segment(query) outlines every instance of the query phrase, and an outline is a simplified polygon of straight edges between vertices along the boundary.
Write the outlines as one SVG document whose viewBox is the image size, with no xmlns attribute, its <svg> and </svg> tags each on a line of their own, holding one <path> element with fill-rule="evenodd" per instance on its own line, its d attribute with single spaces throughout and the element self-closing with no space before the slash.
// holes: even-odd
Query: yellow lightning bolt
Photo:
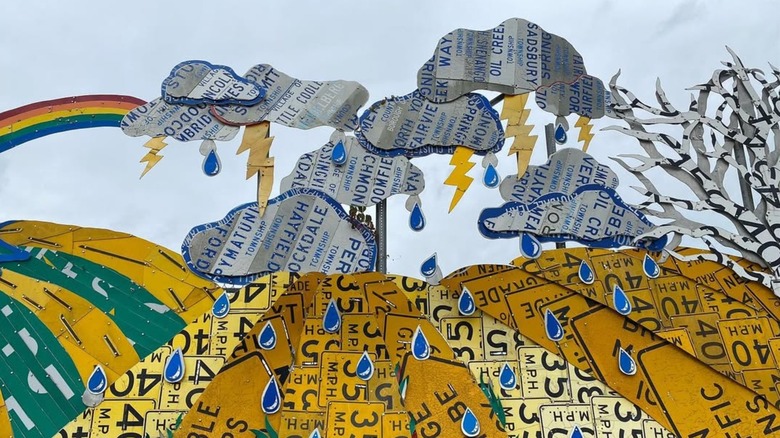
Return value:
<svg viewBox="0 0 780 438">
<path fill-rule="evenodd" d="M 468 171 L 476 164 L 469 161 L 475 150 L 462 146 L 457 146 L 449 164 L 455 166 L 452 172 L 444 182 L 445 185 L 450 185 L 455 186 L 456 190 L 451 201 L 449 212 L 451 212 L 459 202 L 473 181 L 473 178 L 467 175 Z"/>
<path fill-rule="evenodd" d="M 165 137 L 153 137 L 143 146 L 151 150 L 139 161 L 142 163 L 146 162 L 146 167 L 143 171 L 139 179 L 143 177 L 147 173 L 164 157 L 157 154 L 168 144 L 164 142 Z"/>
<path fill-rule="evenodd" d="M 516 154 L 517 164 L 517 178 L 519 179 L 525 172 L 530 161 L 532 152 L 538 138 L 538 135 L 530 135 L 535 125 L 526 124 L 530 115 L 531 109 L 525 109 L 529 94 L 523 94 L 521 95 L 507 95 L 504 99 L 500 118 L 507 121 L 507 125 L 505 133 L 506 138 L 514 137 L 514 140 L 509 150 L 508 155 Z"/>
<path fill-rule="evenodd" d="M 270 127 L 270 122 L 262 122 L 262 123 L 245 127 L 241 143 L 237 151 L 237 155 L 249 150 L 249 155 L 247 159 L 247 163 L 246 180 L 256 175 L 258 176 L 258 207 L 261 217 L 265 210 L 270 193 L 272 188 L 274 175 L 274 159 L 270 156 L 270 149 L 273 141 L 273 137 L 269 137 Z"/>
<path fill-rule="evenodd" d="M 581 128 L 578 137 L 578 141 L 584 141 L 582 151 L 586 152 L 591 141 L 594 136 L 591 132 L 591 128 L 593 127 L 589 118 L 580 116 L 576 122 L 575 127 Z"/>
</svg>

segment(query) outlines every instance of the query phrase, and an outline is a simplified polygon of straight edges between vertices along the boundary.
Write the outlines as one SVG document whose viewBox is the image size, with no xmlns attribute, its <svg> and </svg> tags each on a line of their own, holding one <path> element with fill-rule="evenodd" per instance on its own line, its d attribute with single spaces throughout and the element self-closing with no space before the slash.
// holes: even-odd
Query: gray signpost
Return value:
<svg viewBox="0 0 780 438">
<path fill-rule="evenodd" d="M 377 255 L 376 270 L 383 274 L 387 273 L 387 241 L 386 237 L 387 229 L 387 200 L 385 199 L 376 205 L 376 215 L 377 219 L 376 228 L 377 239 L 376 237 L 377 251 Z"/>
<path fill-rule="evenodd" d="M 546 150 L 548 158 L 553 155 L 556 151 L 556 145 L 554 137 L 554 125 L 551 123 L 545 125 L 545 134 Z M 555 246 L 559 249 L 561 248 L 565 248 L 566 246 L 565 242 L 556 242 Z"/>
</svg>

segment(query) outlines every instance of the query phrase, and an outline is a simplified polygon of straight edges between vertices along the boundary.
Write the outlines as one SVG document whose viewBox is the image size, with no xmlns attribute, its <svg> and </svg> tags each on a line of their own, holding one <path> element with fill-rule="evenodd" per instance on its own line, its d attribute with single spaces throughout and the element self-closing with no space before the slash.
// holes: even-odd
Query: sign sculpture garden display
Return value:
<svg viewBox="0 0 780 438">
<path fill-rule="evenodd" d="M 780 433 L 780 254 L 777 141 L 780 70 L 771 67 L 772 78 L 745 66 L 736 55 L 696 90 L 687 110 L 677 110 L 657 84 L 658 107 L 645 104 L 613 79 L 608 84 L 587 74 L 584 60 L 569 42 L 524 19 L 512 18 L 487 31 L 458 29 L 443 36 L 417 73 L 417 89 L 368 105 L 368 90 L 357 82 L 301 80 L 263 63 L 240 75 L 230 67 L 192 59 L 175 66 L 152 101 L 117 95 L 80 96 L 32 104 L 0 113 L 0 152 L 46 135 L 79 128 L 114 127 L 128 135 L 149 137 L 142 176 L 160 162 L 166 138 L 200 142 L 204 173 L 212 177 L 223 170 L 216 143 L 243 135 L 238 153 L 248 152 L 246 178 L 258 177 L 258 200 L 238 206 L 213 222 L 194 226 L 184 238 L 181 254 L 121 232 L 33 221 L 0 222 L 0 435 L 22 437 L 421 437 L 775 436 Z M 426 181 L 413 159 L 433 154 L 449 155 L 453 171 L 443 183 L 455 187 L 450 212 L 470 188 L 474 154 L 482 157 L 482 183 L 497 190 L 504 204 L 483 209 L 474 230 L 489 239 L 518 239 L 520 256 L 504 265 L 475 264 L 444 275 L 434 257 L 420 256 L 422 279 L 374 272 L 378 252 L 373 228 L 354 218 L 393 195 L 408 195 L 409 227 L 422 232 L 426 224 L 421 198 Z M 647 201 L 633 206 L 621 198 L 619 174 L 586 152 L 593 138 L 591 119 L 614 118 L 612 129 L 637 139 L 644 152 L 612 158 L 644 184 Z M 270 123 L 301 129 L 331 127 L 329 138 L 301 153 L 293 169 L 280 180 L 280 196 L 269 199 L 275 181 Z M 554 141 L 568 145 L 570 114 L 583 147 L 564 147 L 540 164 L 529 163 L 536 141 L 527 106 L 531 92 L 538 107 L 555 116 Z M 695 198 L 672 197 L 648 172 L 655 168 L 690 189 Z M 498 157 L 508 139 L 518 172 L 500 179 Z M 725 219 L 724 223 L 694 221 L 686 211 L 710 212 Z M 679 247 L 683 235 L 704 241 L 708 250 Z M 742 189 L 737 195 L 724 180 L 728 169 L 735 170 Z M 578 242 L 577 248 L 543 249 L 544 242 Z M 490 101 L 482 91 L 503 93 Z"/>
</svg>

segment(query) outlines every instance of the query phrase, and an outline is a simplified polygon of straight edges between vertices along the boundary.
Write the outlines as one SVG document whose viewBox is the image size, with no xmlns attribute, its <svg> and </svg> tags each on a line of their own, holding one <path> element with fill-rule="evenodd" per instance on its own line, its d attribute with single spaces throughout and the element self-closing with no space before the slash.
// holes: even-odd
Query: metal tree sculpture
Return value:
<svg viewBox="0 0 780 438">
<path fill-rule="evenodd" d="M 657 237 L 670 233 L 674 235 L 668 248 L 674 248 L 684 234 L 705 242 L 712 252 L 694 258 L 714 260 L 730 267 L 740 276 L 761 282 L 778 294 L 780 290 L 780 197 L 779 146 L 780 98 L 780 70 L 770 64 L 773 80 L 767 80 L 760 69 L 746 68 L 734 52 L 727 47 L 734 62 L 722 62 L 727 68 L 716 70 L 709 82 L 690 88 L 699 92 L 691 95 L 691 102 L 687 111 L 679 111 L 669 102 L 659 82 L 655 83 L 658 107 L 645 104 L 628 90 L 616 84 L 620 71 L 610 81 L 615 115 L 627 123 L 628 127 L 611 126 L 605 129 L 615 130 L 636 138 L 647 155 L 625 154 L 616 159 L 624 168 L 636 176 L 645 187 L 635 189 L 650 198 L 638 207 L 646 214 L 667 221 L 644 237 Z M 645 172 L 659 168 L 691 190 L 694 196 L 687 199 L 668 195 L 680 185 L 668 185 L 666 181 L 653 183 Z M 772 271 L 768 273 L 744 268 L 716 247 L 716 242 L 726 248 L 737 251 L 747 260 Z M 690 212 L 708 212 L 719 214 L 733 225 L 732 231 L 718 224 L 700 222 L 690 218 Z M 740 194 L 730 193 L 726 178 L 727 173 L 736 173 L 741 189 Z M 631 165 L 621 158 L 637 159 L 641 164 Z M 641 118 L 634 111 L 649 113 L 650 118 Z M 658 126 L 662 132 L 649 131 L 651 126 Z M 758 205 L 753 204 L 753 194 L 758 196 Z M 711 105 L 711 97 L 717 106 Z"/>
</svg>

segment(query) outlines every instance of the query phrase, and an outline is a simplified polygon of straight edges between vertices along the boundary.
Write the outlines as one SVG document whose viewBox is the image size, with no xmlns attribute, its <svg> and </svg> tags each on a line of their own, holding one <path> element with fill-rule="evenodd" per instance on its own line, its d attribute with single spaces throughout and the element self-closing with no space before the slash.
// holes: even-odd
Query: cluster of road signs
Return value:
<svg viewBox="0 0 780 438">
<path fill-rule="evenodd" d="M 541 87 L 549 87 L 556 83 L 573 84 L 586 73 L 583 58 L 569 42 L 563 38 L 546 32 L 536 24 L 523 19 L 511 18 L 492 29 L 481 31 L 466 29 L 457 29 L 441 38 L 431 58 L 419 69 L 417 83 L 421 92 L 427 99 L 438 102 L 450 101 L 474 90 L 490 90 L 512 95 L 534 92 Z"/>
<path fill-rule="evenodd" d="M 221 220 L 195 227 L 185 240 L 181 256 L 144 240 L 113 231 L 22 221 L 0 223 L 0 436 L 69 438 L 186 436 L 339 438 L 352 436 L 399 437 L 654 436 L 772 436 L 780 434 L 780 301 L 766 285 L 748 279 L 772 277 L 763 268 L 740 259 L 724 267 L 721 254 L 682 249 L 678 261 L 644 250 L 607 251 L 593 247 L 624 247 L 659 229 L 617 195 L 618 176 L 584 152 L 568 148 L 499 182 L 495 155 L 509 135 L 517 138 L 510 152 L 527 157 L 534 142 L 525 105 L 532 91 L 539 107 L 560 117 L 555 140 L 566 142 L 566 114 L 580 114 L 581 135 L 589 141 L 588 119 L 610 115 L 611 97 L 600 80 L 587 74 L 581 55 L 567 41 L 523 19 L 510 19 L 487 31 L 458 29 L 444 36 L 418 74 L 418 91 L 377 102 L 357 117 L 369 94 L 357 81 L 302 81 L 262 63 L 241 76 L 228 67 L 190 60 L 176 66 L 162 84 L 161 97 L 130 109 L 124 96 L 61 102 L 61 112 L 78 123 L 82 103 L 107 116 L 84 126 L 120 126 L 127 135 L 152 137 L 147 170 L 159 161 L 164 137 L 201 141 L 205 173 L 216 176 L 221 166 L 214 141 L 230 140 L 245 126 L 241 151 L 249 149 L 248 176 L 272 165 L 268 123 L 303 129 L 326 126 L 336 129 L 326 145 L 299 158 L 279 197 L 261 202 L 239 206 Z M 466 189 L 472 154 L 484 155 L 485 185 L 498 188 L 506 204 L 481 212 L 478 229 L 488 238 L 520 237 L 522 257 L 507 265 L 473 265 L 443 276 L 434 255 L 422 265 L 427 281 L 373 272 L 377 249 L 372 231 L 350 220 L 341 203 L 365 208 L 397 194 L 409 195 L 410 227 L 419 231 L 426 225 L 419 198 L 425 178 L 409 159 L 434 153 L 452 155 L 453 207 Z M 29 114 L 29 121 L 10 123 L 8 148 L 27 138 L 14 130 L 49 123 L 61 130 L 62 121 L 41 117 L 43 105 L 3 114 Z M 736 96 L 745 104 L 746 71 L 737 57 L 724 77 L 737 78 Z M 575 240 L 592 247 L 541 252 L 541 241 Z M 478 89 L 507 93 L 501 117 Z M 778 257 L 774 240 L 749 253 Z M 652 252 L 663 248 L 665 237 L 638 242 Z M 718 205 L 738 220 L 754 212 Z M 640 130 L 627 131 L 639 139 L 667 141 Z M 678 163 L 684 171 L 696 172 L 688 158 Z M 755 239 L 769 232 L 757 224 Z M 752 142 L 729 131 L 735 142 Z M 755 129 L 768 132 L 769 122 Z"/>
<path fill-rule="evenodd" d="M 513 265 L 477 265 L 454 271 L 435 286 L 414 278 L 377 274 L 273 273 L 227 293 L 189 274 L 175 254 L 131 236 L 107 231 L 31 222 L 12 222 L 0 227 L 6 246 L 25 244 L 23 252 L 4 249 L 0 287 L 5 301 L 2 314 L 8 321 L 6 357 L 32 354 L 31 359 L 5 361 L 2 428 L 16 436 L 50 436 L 62 427 L 61 436 L 166 435 L 169 429 L 181 434 L 252 436 L 273 431 L 281 436 L 336 437 L 361 433 L 394 438 L 438 431 L 448 436 L 516 437 L 564 431 L 584 436 L 732 434 L 770 436 L 777 431 L 779 316 L 780 300 L 761 284 L 744 282 L 731 271 L 713 262 L 688 263 L 655 260 L 653 254 L 637 250 L 617 252 L 582 248 L 548 251 L 536 260 L 516 259 Z M 60 406 L 44 421 L 31 414 L 46 399 L 47 407 Z M 95 408 L 87 408 L 79 394 L 92 389 L 100 395 Z M 8 378 L 29 371 L 33 377 L 21 383 Z M 104 381 L 94 380 L 96 364 L 105 370 Z"/>
<path fill-rule="evenodd" d="M 108 383 L 114 381 L 143 358 L 155 353 L 158 348 L 211 306 L 211 297 L 222 293 L 215 285 L 196 276 L 185 269 L 182 258 L 176 253 L 130 235 L 110 231 L 27 221 L 13 221 L 0 225 L 0 238 L 5 242 L 0 270 L 0 313 L 4 319 L 0 336 L 0 381 L 4 401 L 0 413 L 0 435 L 23 437 L 50 437 L 69 421 L 80 416 L 87 404 L 99 403 Z"/>
</svg>

